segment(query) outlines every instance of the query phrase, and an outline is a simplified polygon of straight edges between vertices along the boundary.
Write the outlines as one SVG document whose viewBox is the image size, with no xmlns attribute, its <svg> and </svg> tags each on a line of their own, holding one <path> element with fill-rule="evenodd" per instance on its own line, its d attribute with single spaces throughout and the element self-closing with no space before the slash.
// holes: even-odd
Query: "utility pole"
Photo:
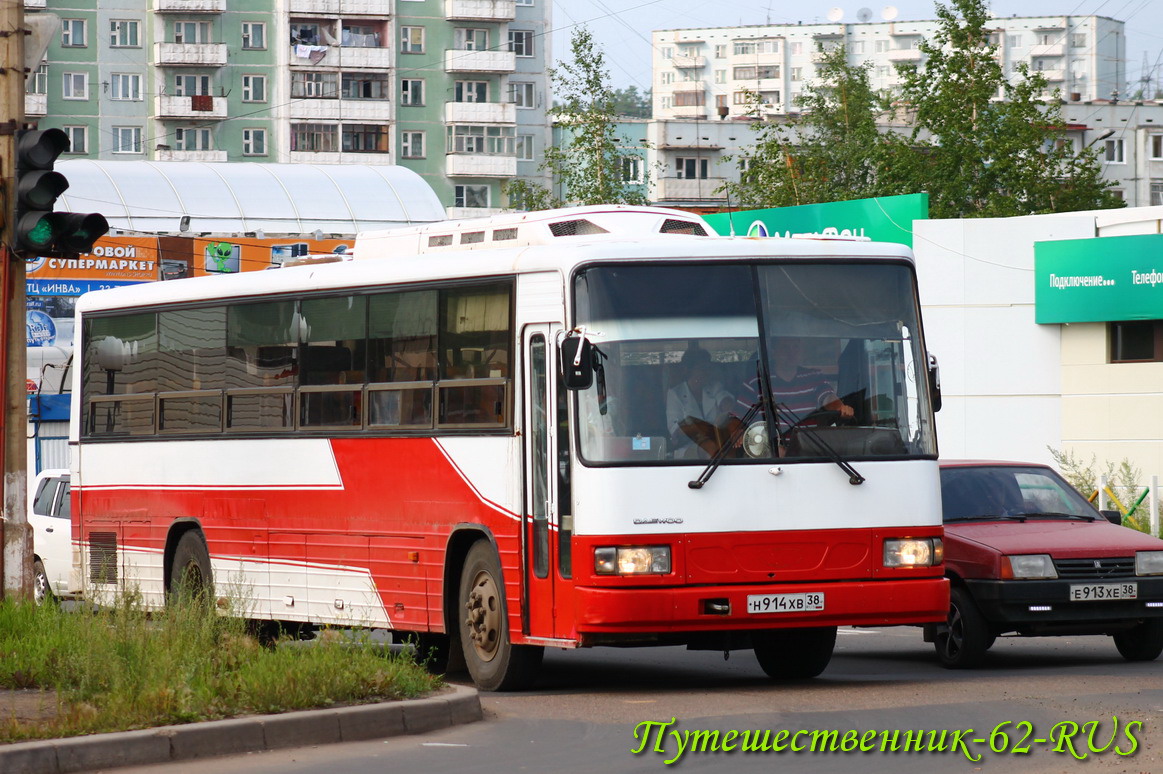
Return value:
<svg viewBox="0 0 1163 774">
<path fill-rule="evenodd" d="M 14 254 L 16 185 L 15 164 L 16 131 L 24 126 L 25 63 L 24 54 L 26 29 L 22 2 L 4 2 L 0 16 L 0 119 L 7 117 L 0 125 L 0 173 L 3 197 L 0 232 L 0 353 L 4 376 L 0 384 L 0 403 L 3 407 L 2 428 L 3 442 L 0 446 L 0 468 L 3 472 L 3 510 L 0 520 L 0 590 L 7 599 L 30 599 L 32 569 L 31 530 L 27 521 L 27 440 L 26 339 L 19 336 L 26 331 L 26 268 L 23 258 Z"/>
</svg>

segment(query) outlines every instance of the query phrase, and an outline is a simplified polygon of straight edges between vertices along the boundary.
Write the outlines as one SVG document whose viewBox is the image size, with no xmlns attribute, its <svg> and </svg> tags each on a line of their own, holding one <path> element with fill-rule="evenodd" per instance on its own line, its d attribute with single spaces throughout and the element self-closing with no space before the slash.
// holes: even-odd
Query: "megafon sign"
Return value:
<svg viewBox="0 0 1163 774">
<path fill-rule="evenodd" d="M 755 237 L 786 237 L 802 233 L 841 236 L 867 237 L 875 241 L 900 243 L 912 247 L 912 225 L 914 220 L 928 219 L 928 193 L 913 194 L 776 208 L 704 215 L 703 219 L 720 235 L 734 234 Z"/>
</svg>

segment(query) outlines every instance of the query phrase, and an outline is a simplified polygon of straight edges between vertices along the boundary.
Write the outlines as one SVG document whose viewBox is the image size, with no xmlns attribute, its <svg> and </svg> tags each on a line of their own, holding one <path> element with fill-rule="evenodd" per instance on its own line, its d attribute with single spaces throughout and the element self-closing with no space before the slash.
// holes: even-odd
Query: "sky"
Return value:
<svg viewBox="0 0 1163 774">
<path fill-rule="evenodd" d="M 872 11 L 874 21 L 880 21 L 883 9 L 890 4 L 898 10 L 897 20 L 923 20 L 936 18 L 933 0 L 718 0 L 553 0 L 553 62 L 567 58 L 571 27 L 584 22 L 602 46 L 613 87 L 637 86 L 642 91 L 651 85 L 651 34 L 654 30 L 745 25 L 749 24 L 826 23 L 830 9 L 839 8 L 843 13 L 842 22 L 855 23 L 861 7 Z M 990 0 L 989 7 L 997 16 L 1098 15 L 1124 21 L 1127 44 L 1127 79 L 1135 89 L 1142 75 L 1144 54 L 1159 83 L 1163 76 L 1163 0 Z"/>
</svg>

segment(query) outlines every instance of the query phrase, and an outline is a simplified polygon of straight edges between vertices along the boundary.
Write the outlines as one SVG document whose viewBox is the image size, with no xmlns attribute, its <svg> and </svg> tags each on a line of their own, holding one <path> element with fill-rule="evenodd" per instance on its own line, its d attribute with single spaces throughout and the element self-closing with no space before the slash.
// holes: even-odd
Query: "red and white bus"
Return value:
<svg viewBox="0 0 1163 774">
<path fill-rule="evenodd" d="M 838 627 L 943 622 L 949 606 L 943 571 L 933 384 L 921 330 L 913 261 L 907 247 L 848 240 L 731 238 L 708 235 L 698 217 L 660 208 L 594 207 L 505 216 L 361 235 L 350 260 L 88 293 L 78 301 L 79 358 L 73 396 L 74 585 L 95 599 L 130 589 L 159 609 L 180 582 L 200 583 L 225 608 L 239 595 L 250 618 L 303 624 L 382 627 L 451 646 L 482 689 L 514 689 L 532 681 L 544 648 L 677 644 L 714 651 L 750 648 L 773 678 L 815 676 L 829 663 Z M 825 381 L 849 409 L 811 411 L 792 419 L 775 390 L 774 341 L 798 337 L 806 373 Z M 703 350 L 704 395 L 730 395 L 737 403 L 703 419 L 704 437 L 672 430 L 667 397 L 683 383 L 686 351 Z"/>
</svg>

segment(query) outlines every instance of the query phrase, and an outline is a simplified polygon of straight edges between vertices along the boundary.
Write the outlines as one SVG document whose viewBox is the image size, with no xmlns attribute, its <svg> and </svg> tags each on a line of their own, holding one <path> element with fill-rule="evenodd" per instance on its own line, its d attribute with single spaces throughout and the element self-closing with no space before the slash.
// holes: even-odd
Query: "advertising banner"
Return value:
<svg viewBox="0 0 1163 774">
<path fill-rule="evenodd" d="M 912 247 L 913 220 L 928 219 L 928 193 L 913 194 L 776 208 L 703 215 L 704 220 L 720 235 L 786 237 L 802 233 L 865 237 L 875 241 L 900 243 Z"/>
<path fill-rule="evenodd" d="M 1035 243 L 1035 321 L 1042 324 L 1078 322 L 1097 322 L 1163 319 L 1163 233 L 1041 242 Z"/>
</svg>

